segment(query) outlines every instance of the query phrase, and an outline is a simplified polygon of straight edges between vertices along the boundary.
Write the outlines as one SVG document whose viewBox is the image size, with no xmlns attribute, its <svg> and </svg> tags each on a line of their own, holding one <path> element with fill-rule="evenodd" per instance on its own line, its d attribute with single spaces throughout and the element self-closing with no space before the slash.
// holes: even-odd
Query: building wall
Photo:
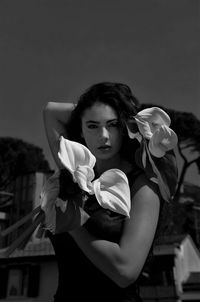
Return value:
<svg viewBox="0 0 200 302">
<path fill-rule="evenodd" d="M 199 272 L 200 270 L 200 255 L 197 249 L 192 242 L 193 241 L 189 239 L 189 235 L 182 243 L 182 245 L 176 250 L 177 254 L 176 260 L 176 274 L 178 281 L 179 279 L 179 284 L 186 280 L 190 273 L 191 272 Z"/>
</svg>

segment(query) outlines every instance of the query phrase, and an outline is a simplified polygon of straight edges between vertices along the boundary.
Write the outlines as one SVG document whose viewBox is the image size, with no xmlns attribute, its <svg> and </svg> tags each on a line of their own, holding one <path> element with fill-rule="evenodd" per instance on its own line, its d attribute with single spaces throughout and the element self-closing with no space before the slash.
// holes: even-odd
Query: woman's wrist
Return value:
<svg viewBox="0 0 200 302">
<path fill-rule="evenodd" d="M 90 216 L 84 209 L 80 207 L 80 217 L 81 215 L 80 219 L 81 217 L 80 226 L 83 226 L 87 221 L 90 217 Z"/>
<path fill-rule="evenodd" d="M 76 227 L 72 229 L 68 230 L 68 232 L 74 239 L 79 233 L 83 232 L 85 223 L 87 222 L 90 217 L 81 207 L 80 210 L 81 216 L 80 220 L 80 224 L 78 225 L 76 225 Z"/>
<path fill-rule="evenodd" d="M 80 207 L 75 204 L 77 203 L 73 201 L 69 201 L 67 205 L 67 208 L 64 213 L 61 209 L 57 207 L 56 210 L 56 233 L 68 232 L 78 228 L 85 224 L 87 220 L 88 220 L 90 216 Z"/>
</svg>

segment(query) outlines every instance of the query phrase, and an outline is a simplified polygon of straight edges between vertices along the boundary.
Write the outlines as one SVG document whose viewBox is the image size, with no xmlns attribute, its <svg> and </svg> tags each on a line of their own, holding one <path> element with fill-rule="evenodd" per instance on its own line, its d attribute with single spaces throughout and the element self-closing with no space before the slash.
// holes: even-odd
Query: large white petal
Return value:
<svg viewBox="0 0 200 302">
<path fill-rule="evenodd" d="M 171 123 L 171 120 L 168 114 L 163 110 L 157 107 L 150 107 L 152 108 L 147 108 L 137 113 L 136 117 L 135 115 L 136 123 L 137 121 L 138 125 L 144 123 L 145 125 L 145 122 L 149 124 L 152 133 L 154 133 L 160 126 L 165 125 L 169 127 Z M 142 126 L 143 125 L 140 125 L 140 129 Z"/>
<path fill-rule="evenodd" d="M 149 142 L 149 149 L 152 155 L 156 157 L 160 157 L 164 156 L 166 152 L 174 148 L 177 144 L 178 139 L 176 133 L 170 128 L 164 125 L 163 125 L 155 132 Z"/>
<path fill-rule="evenodd" d="M 91 194 L 93 194 L 93 187 L 91 182 L 94 178 L 94 170 L 92 169 L 88 166 L 78 166 L 75 172 L 74 173 L 74 178 L 75 180 L 78 184 L 81 189 Z"/>
<path fill-rule="evenodd" d="M 60 139 L 60 148 L 58 154 L 59 160 L 60 158 L 62 165 L 66 168 L 72 173 L 75 171 L 78 166 L 88 166 L 91 168 L 93 168 L 95 164 L 96 160 L 94 156 L 90 151 L 88 148 L 81 144 L 73 141 L 68 140 L 61 136 Z"/>
<path fill-rule="evenodd" d="M 112 210 L 113 211 L 124 215 L 129 217 L 130 213 L 131 203 L 131 198 L 129 185 L 128 180 L 125 174 L 121 170 L 115 169 L 110 169 L 102 174 L 98 179 L 93 182 L 94 192 L 98 202 L 103 208 Z"/>
<path fill-rule="evenodd" d="M 142 135 L 144 137 L 148 139 L 150 139 L 152 137 L 152 133 L 151 128 L 149 123 L 141 118 L 137 117 L 139 118 L 135 118 L 136 121 L 140 132 Z"/>
</svg>

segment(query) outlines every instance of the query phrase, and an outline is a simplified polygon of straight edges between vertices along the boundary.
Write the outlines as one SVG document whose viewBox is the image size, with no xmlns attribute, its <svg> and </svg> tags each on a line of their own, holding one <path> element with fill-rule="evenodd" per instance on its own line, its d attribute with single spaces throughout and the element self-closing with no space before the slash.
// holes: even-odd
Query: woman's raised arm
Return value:
<svg viewBox="0 0 200 302">
<path fill-rule="evenodd" d="M 66 129 L 66 125 L 68 120 L 71 113 L 74 108 L 74 104 L 72 103 L 49 102 L 48 102 L 46 106 L 43 111 L 43 113 L 44 125 L 47 137 L 48 142 L 54 159 L 58 167 L 60 167 L 60 163 L 58 160 L 59 140 L 61 135 L 65 137 L 67 136 Z"/>
</svg>

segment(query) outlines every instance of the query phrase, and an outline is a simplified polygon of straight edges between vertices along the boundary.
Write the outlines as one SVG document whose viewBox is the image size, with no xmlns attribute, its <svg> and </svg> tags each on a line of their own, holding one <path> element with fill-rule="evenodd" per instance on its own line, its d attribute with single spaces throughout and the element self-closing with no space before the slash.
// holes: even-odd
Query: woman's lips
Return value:
<svg viewBox="0 0 200 302">
<path fill-rule="evenodd" d="M 111 148 L 111 146 L 106 145 L 98 147 L 98 150 L 103 151 L 101 152 L 105 151 L 105 152 L 110 150 Z"/>
</svg>

